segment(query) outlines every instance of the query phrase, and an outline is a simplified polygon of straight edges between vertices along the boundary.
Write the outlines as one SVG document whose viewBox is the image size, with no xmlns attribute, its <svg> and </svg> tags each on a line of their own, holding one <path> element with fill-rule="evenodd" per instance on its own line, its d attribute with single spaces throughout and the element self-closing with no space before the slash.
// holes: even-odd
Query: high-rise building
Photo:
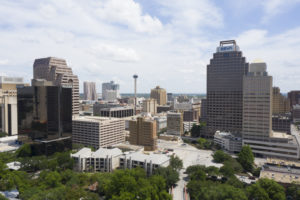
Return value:
<svg viewBox="0 0 300 200">
<path fill-rule="evenodd" d="M 299 104 L 300 106 L 300 92 L 299 90 L 297 91 L 290 91 L 288 94 L 288 98 L 290 102 L 290 108 L 292 109 L 294 105 Z"/>
<path fill-rule="evenodd" d="M 290 104 L 289 99 L 288 99 L 280 93 L 280 91 L 279 87 L 273 87 L 273 97 L 272 99 L 273 103 L 272 112 L 274 115 L 283 114 L 290 112 Z"/>
<path fill-rule="evenodd" d="M 84 82 L 84 99 L 86 100 L 97 101 L 96 83 L 94 82 Z"/>
<path fill-rule="evenodd" d="M 242 129 L 243 137 L 243 145 L 250 145 L 252 152 L 256 155 L 270 157 L 279 157 L 299 159 L 299 140 L 293 135 L 289 135 L 285 133 L 272 131 L 272 105 L 273 101 L 272 94 L 273 96 L 272 85 L 272 77 L 267 75 L 266 68 L 266 64 L 262 62 L 258 62 L 250 64 L 249 73 L 244 77 L 243 88 L 243 131 Z"/>
<path fill-rule="evenodd" d="M 33 78 L 36 79 L 44 79 L 52 82 L 54 86 L 59 86 L 68 87 L 72 88 L 72 109 L 73 115 L 75 115 L 79 114 L 79 81 L 77 75 L 74 75 L 71 68 L 67 66 L 66 60 L 52 57 L 47 57 L 49 58 L 43 58 L 37 59 L 34 61 L 33 70 L 34 73 Z"/>
<path fill-rule="evenodd" d="M 166 105 L 167 101 L 167 97 L 166 90 L 162 88 L 159 87 L 159 86 L 155 86 L 157 87 L 151 90 L 150 98 L 156 99 L 159 106 L 160 105 Z"/>
<path fill-rule="evenodd" d="M 113 82 L 115 81 L 109 81 L 111 82 L 103 83 L 102 86 L 102 99 L 106 101 L 114 101 L 118 99 L 119 97 L 120 99 L 120 92 L 119 94 L 120 85 L 115 83 Z"/>
<path fill-rule="evenodd" d="M 129 129 L 130 133 L 129 140 L 130 144 L 137 145 L 142 145 L 146 151 L 152 151 L 157 149 L 157 138 L 156 121 L 148 118 L 139 117 L 135 120 L 130 120 L 129 123 Z"/>
<path fill-rule="evenodd" d="M 183 129 L 184 131 L 183 124 L 183 114 L 179 112 L 178 113 L 174 112 L 168 112 L 167 115 L 167 134 L 170 135 L 174 135 L 179 136 L 183 135 Z"/>
<path fill-rule="evenodd" d="M 173 93 L 167 93 L 167 100 L 168 102 L 172 102 L 173 100 Z"/>
<path fill-rule="evenodd" d="M 266 68 L 266 63 L 260 62 L 250 64 L 249 73 L 244 77 L 243 88 L 243 140 L 251 140 L 268 141 L 272 130 L 272 77 L 267 75 Z"/>
<path fill-rule="evenodd" d="M 73 119 L 72 128 L 73 129 L 72 140 L 73 144 L 80 144 L 86 146 L 91 146 L 97 149 L 103 147 L 107 147 L 111 146 L 125 142 L 125 124 L 124 120 L 115 118 L 94 117 L 88 116 L 82 117 L 77 117 Z"/>
<path fill-rule="evenodd" d="M 23 78 L 19 77 L 10 77 L 0 76 L 0 131 L 7 133 L 9 136 L 18 134 L 18 128 L 17 115 L 18 117 L 17 108 L 17 87 L 21 87 L 25 85 L 24 84 Z"/>
<path fill-rule="evenodd" d="M 217 130 L 230 132 L 240 137 L 242 131 L 243 93 L 243 76 L 247 74 L 248 70 L 248 64 L 245 57 L 243 57 L 239 47 L 233 39 L 229 41 L 221 41 L 216 53 L 215 52 L 207 67 L 207 136 L 212 138 L 216 131 Z"/>
<path fill-rule="evenodd" d="M 146 113 L 156 114 L 157 112 L 157 103 L 156 99 L 147 99 L 143 101 L 142 110 L 142 112 L 148 112 Z"/>
<path fill-rule="evenodd" d="M 48 155 L 56 152 L 71 148 L 72 122 L 72 88 L 61 86 L 53 86 L 52 81 L 38 80 L 32 80 L 32 86 L 28 87 L 18 88 L 17 93 L 18 115 L 18 140 L 23 143 L 33 144 L 37 146 L 35 154 L 44 154 Z"/>
</svg>

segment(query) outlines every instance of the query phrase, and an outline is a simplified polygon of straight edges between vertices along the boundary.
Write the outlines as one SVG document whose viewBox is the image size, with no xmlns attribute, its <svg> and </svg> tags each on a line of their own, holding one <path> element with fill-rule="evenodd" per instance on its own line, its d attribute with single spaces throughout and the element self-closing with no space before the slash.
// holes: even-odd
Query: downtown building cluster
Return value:
<svg viewBox="0 0 300 200">
<path fill-rule="evenodd" d="M 235 143 L 237 146 L 246 145 L 250 145 L 254 154 L 258 156 L 271 157 L 281 157 L 295 159 L 299 159 L 299 141 L 297 135 L 272 130 L 272 113 L 278 114 L 288 112 L 289 105 L 276 87 L 273 90 L 273 82 L 272 77 L 267 74 L 267 65 L 262 61 L 256 61 L 249 64 L 246 60 L 235 41 L 221 41 L 217 50 L 207 67 L 207 114 L 206 118 L 207 122 L 207 126 L 206 137 L 217 136 L 215 141 L 220 142 L 220 131 L 230 133 L 230 137 L 226 133 L 222 139 L 228 141 L 228 146 Z M 238 151 L 235 147 L 231 149 Z M 276 95 L 274 99 L 272 95 Z"/>
</svg>

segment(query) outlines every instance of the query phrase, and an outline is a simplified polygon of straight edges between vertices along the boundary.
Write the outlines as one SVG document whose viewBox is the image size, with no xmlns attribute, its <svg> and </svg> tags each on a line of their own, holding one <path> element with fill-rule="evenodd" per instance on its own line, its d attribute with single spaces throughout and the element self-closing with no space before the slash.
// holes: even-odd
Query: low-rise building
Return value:
<svg viewBox="0 0 300 200">
<path fill-rule="evenodd" d="M 156 154 L 152 153 L 148 154 L 145 154 L 141 152 L 133 152 L 135 153 L 124 154 L 120 159 L 120 168 L 126 169 L 126 168 L 130 169 L 134 168 L 139 167 L 143 168 L 146 172 L 148 176 L 149 175 L 153 174 L 154 170 L 158 168 L 159 167 L 165 167 L 169 166 L 170 158 L 167 156 L 163 154 Z"/>
<path fill-rule="evenodd" d="M 97 149 L 101 147 L 106 147 L 114 145 L 125 142 L 125 123 L 123 119 L 113 118 L 97 117 L 86 116 L 82 117 L 78 117 L 72 120 L 72 129 L 73 131 L 72 136 L 72 140 L 73 144 L 79 144 L 87 146 L 92 146 Z"/>
<path fill-rule="evenodd" d="M 236 137 L 230 133 L 226 132 L 224 132 L 216 131 L 215 135 L 214 136 L 214 143 L 218 145 L 223 149 L 230 152 L 236 153 L 241 151 L 242 147 L 242 138 L 238 137 Z"/>
<path fill-rule="evenodd" d="M 171 106 L 172 105 L 165 105 L 161 106 L 163 105 L 158 105 L 157 108 L 157 113 L 161 113 L 170 111 L 172 109 Z"/>
<path fill-rule="evenodd" d="M 295 123 L 299 123 L 300 121 L 300 105 L 298 104 L 293 106 L 292 114 L 293 122 Z"/>
<path fill-rule="evenodd" d="M 267 161 L 262 168 L 261 172 L 260 173 L 260 178 L 267 178 L 283 184 L 289 184 L 293 183 L 300 184 L 300 163 L 297 161 L 284 160 L 280 159 L 271 158 L 267 158 Z"/>
<path fill-rule="evenodd" d="M 134 115 L 134 108 L 131 106 L 121 106 L 118 104 L 94 104 L 93 108 L 93 112 L 94 116 L 109 117 L 120 118 L 129 117 Z"/>
<path fill-rule="evenodd" d="M 272 118 L 272 130 L 278 132 L 284 132 L 290 134 L 291 132 L 291 122 L 292 124 L 291 116 L 290 114 L 287 114 L 283 115 L 273 115 Z"/>
<path fill-rule="evenodd" d="M 200 124 L 196 121 L 185 121 L 183 122 L 184 132 L 188 132 L 192 129 L 193 125 L 197 125 Z"/>
<path fill-rule="evenodd" d="M 82 148 L 81 150 L 76 153 L 71 155 L 75 162 L 74 169 L 78 171 L 85 172 L 111 172 L 115 169 L 119 167 L 120 163 L 120 156 L 122 155 L 122 151 L 120 149 L 116 148 L 111 149 L 101 148 L 94 152 L 89 148 Z"/>
</svg>

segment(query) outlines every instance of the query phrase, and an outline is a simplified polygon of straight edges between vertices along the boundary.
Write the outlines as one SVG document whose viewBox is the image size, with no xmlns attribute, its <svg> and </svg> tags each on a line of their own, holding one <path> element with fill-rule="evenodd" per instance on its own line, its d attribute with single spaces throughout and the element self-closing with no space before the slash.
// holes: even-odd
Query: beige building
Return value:
<svg viewBox="0 0 300 200">
<path fill-rule="evenodd" d="M 298 139 L 294 136 L 272 131 L 272 77 L 267 75 L 266 64 L 262 62 L 250 63 L 249 71 L 243 80 L 243 125 L 242 129 L 243 141 L 243 145 L 250 145 L 254 154 L 269 157 L 281 157 L 297 159 L 299 158 L 299 146 Z"/>
<path fill-rule="evenodd" d="M 290 112 L 290 103 L 289 99 L 284 96 L 280 93 L 280 88 L 278 87 L 273 87 L 273 95 L 272 99 L 273 103 L 272 112 L 274 115 L 280 114 L 284 114 Z"/>
<path fill-rule="evenodd" d="M 17 103 L 17 87 L 21 87 L 25 85 L 24 84 L 23 78 L 19 77 L 10 77 L 0 76 L 0 127 L 1 131 L 6 133 L 9 135 L 17 135 L 18 133 L 18 122 Z"/>
<path fill-rule="evenodd" d="M 89 116 L 82 117 L 76 117 L 72 122 L 72 144 L 80 144 L 86 146 L 92 146 L 97 149 L 101 147 L 107 147 L 111 146 L 125 142 L 125 124 L 124 120 L 116 118 L 93 117 Z"/>
<path fill-rule="evenodd" d="M 249 69 L 248 75 L 244 77 L 243 88 L 243 139 L 252 139 L 264 141 L 268 140 L 270 136 L 272 129 L 272 77 L 267 75 L 266 68 L 266 63 L 251 63 Z"/>
<path fill-rule="evenodd" d="M 72 87 L 72 99 L 73 115 L 75 115 L 79 114 L 79 81 L 77 75 L 74 75 L 71 68 L 67 66 L 66 60 L 52 57 L 48 57 L 46 58 L 35 59 L 33 67 L 34 75 L 33 79 L 44 79 L 48 81 L 52 81 L 55 86 L 59 86 Z"/>
<path fill-rule="evenodd" d="M 149 118 L 138 117 L 136 120 L 130 120 L 129 123 L 129 129 L 130 133 L 129 140 L 130 144 L 135 145 L 142 145 L 146 151 L 152 151 L 157 149 L 157 138 L 156 121 Z"/>
<path fill-rule="evenodd" d="M 156 114 L 157 112 L 157 100 L 155 99 L 147 99 L 143 101 L 142 108 L 142 112 L 148 112 L 146 113 Z"/>
<path fill-rule="evenodd" d="M 150 98 L 156 99 L 159 106 L 160 105 L 166 105 L 167 101 L 167 97 L 166 90 L 162 88 L 159 87 L 159 86 L 155 86 L 157 87 L 151 90 Z"/>
<path fill-rule="evenodd" d="M 85 82 L 83 83 L 84 87 L 84 99 L 86 100 L 97 101 L 96 83 L 94 82 Z"/>
<path fill-rule="evenodd" d="M 170 135 L 175 135 L 179 136 L 183 135 L 183 129 L 184 131 L 183 122 L 183 115 L 182 113 L 168 112 L 167 115 L 167 134 Z"/>
</svg>

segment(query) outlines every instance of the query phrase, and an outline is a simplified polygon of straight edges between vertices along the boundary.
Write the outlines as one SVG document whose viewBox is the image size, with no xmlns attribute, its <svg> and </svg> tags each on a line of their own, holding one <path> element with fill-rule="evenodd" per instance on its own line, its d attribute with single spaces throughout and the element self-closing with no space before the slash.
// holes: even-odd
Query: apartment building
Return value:
<svg viewBox="0 0 300 200">
<path fill-rule="evenodd" d="M 130 144 L 137 145 L 142 145 L 146 151 L 153 151 L 157 149 L 157 138 L 156 121 L 150 118 L 142 117 L 138 117 L 137 119 L 131 120 L 129 122 L 129 129 L 130 133 L 129 140 Z"/>
<path fill-rule="evenodd" d="M 73 144 L 79 144 L 87 146 L 92 146 L 97 149 L 101 147 L 107 147 L 111 146 L 125 142 L 125 124 L 124 120 L 116 118 L 95 117 L 87 116 L 82 117 L 76 117 L 72 122 L 72 130 L 73 128 L 72 140 Z"/>
</svg>

